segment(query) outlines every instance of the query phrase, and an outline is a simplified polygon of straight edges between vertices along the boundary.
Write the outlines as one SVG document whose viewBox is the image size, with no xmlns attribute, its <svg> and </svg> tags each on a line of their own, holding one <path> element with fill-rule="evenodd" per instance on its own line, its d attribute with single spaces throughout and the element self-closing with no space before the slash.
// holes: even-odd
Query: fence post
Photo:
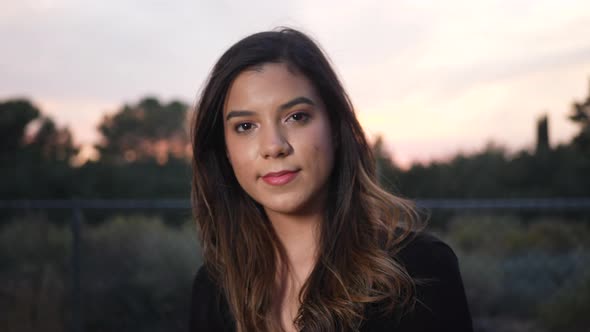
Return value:
<svg viewBox="0 0 590 332">
<path fill-rule="evenodd" d="M 72 208 L 73 216 L 71 224 L 72 240 L 71 271 L 72 289 L 72 318 L 73 322 L 72 329 L 75 332 L 82 332 L 82 311 L 81 288 L 81 271 L 80 262 L 81 258 L 80 247 L 80 228 L 82 221 L 82 212 L 81 208 L 77 202 L 75 202 Z"/>
</svg>

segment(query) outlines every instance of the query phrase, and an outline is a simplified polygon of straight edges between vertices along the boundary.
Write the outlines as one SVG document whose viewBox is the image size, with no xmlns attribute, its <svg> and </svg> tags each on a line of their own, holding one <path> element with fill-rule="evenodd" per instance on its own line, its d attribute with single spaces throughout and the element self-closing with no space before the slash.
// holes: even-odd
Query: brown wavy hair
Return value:
<svg viewBox="0 0 590 332">
<path fill-rule="evenodd" d="M 324 221 L 320 227 L 319 256 L 314 268 L 299 294 L 300 307 L 294 324 L 302 331 L 353 331 L 359 329 L 370 305 L 383 314 L 390 314 L 411 307 L 415 301 L 415 283 L 401 264 L 396 259 L 396 253 L 421 223 L 412 202 L 390 195 L 376 184 L 375 162 L 363 131 L 355 115 L 351 102 L 325 55 L 313 40 L 301 32 L 287 28 L 249 35 L 229 48 L 214 66 L 198 100 L 191 128 L 193 155 L 192 201 L 206 268 L 214 280 L 222 288 L 238 331 L 275 331 L 283 329 L 276 311 L 276 274 L 284 268 L 285 251 L 262 207 L 239 186 L 227 157 L 222 120 L 223 109 L 229 87 L 238 74 L 253 67 L 269 63 L 283 63 L 310 79 L 324 103 L 334 132 L 335 152 L 334 170 L 329 181 L 328 200 Z"/>
</svg>

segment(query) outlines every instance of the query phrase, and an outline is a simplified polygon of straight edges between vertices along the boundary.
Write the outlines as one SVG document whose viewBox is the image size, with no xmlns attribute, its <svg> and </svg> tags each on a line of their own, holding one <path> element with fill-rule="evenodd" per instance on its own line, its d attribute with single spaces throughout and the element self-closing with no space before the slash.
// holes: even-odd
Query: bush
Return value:
<svg viewBox="0 0 590 332">
<path fill-rule="evenodd" d="M 31 215 L 18 220 L 14 220 L 3 226 L 0 230 L 0 271 L 4 273 L 26 271 L 37 268 L 45 264 L 49 264 L 56 265 L 61 271 L 69 263 L 68 258 L 70 249 L 71 239 L 70 231 L 67 227 L 50 224 L 47 220 L 44 215 Z"/>
<path fill-rule="evenodd" d="M 169 227 L 160 219 L 137 216 L 128 218 L 114 218 L 95 226 L 82 227 L 81 234 L 82 240 L 81 259 L 82 315 L 85 331 L 164 331 L 184 330 L 187 324 L 191 282 L 196 270 L 201 263 L 193 224 L 188 222 L 181 226 Z M 32 217 L 26 220 L 15 220 L 0 229 L 0 312 L 5 313 L 0 320 L 2 331 L 61 331 L 69 329 L 71 318 L 70 286 L 71 233 L 69 229 L 49 223 L 42 217 Z"/>
<path fill-rule="evenodd" d="M 63 331 L 65 323 L 65 308 L 67 296 L 67 276 L 66 272 L 68 267 L 70 246 L 71 241 L 69 232 L 66 228 L 53 225 L 48 222 L 44 215 L 30 215 L 25 218 L 4 224 L 0 230 L 0 313 L 0 325 L 3 331 Z"/>
<path fill-rule="evenodd" d="M 555 218 L 541 218 L 524 221 L 515 216 L 505 215 L 464 215 L 454 216 L 449 222 L 445 232 L 438 234 L 453 247 L 458 256 L 466 292 L 472 313 L 476 322 L 486 322 L 481 326 L 509 321 L 511 326 L 519 322 L 535 331 L 542 326 L 552 327 L 556 330 L 575 330 L 576 326 L 588 326 L 587 316 L 589 299 L 588 287 L 590 283 L 587 279 L 579 280 L 581 275 L 590 275 L 587 271 L 590 264 L 590 228 L 587 224 Z M 507 326 L 494 326 L 485 330 L 504 330 Z"/>
<path fill-rule="evenodd" d="M 98 227 L 88 229 L 84 249 L 83 282 L 85 294 L 89 300 L 85 304 L 85 319 L 88 331 L 109 330 L 135 330 L 139 331 L 181 329 L 186 325 L 189 296 L 192 279 L 200 262 L 193 225 L 187 222 L 184 227 L 173 229 L 164 225 L 161 220 L 138 217 L 125 218 L 115 218 Z"/>
<path fill-rule="evenodd" d="M 590 269 L 586 269 L 586 271 L 570 284 L 563 288 L 542 305 L 539 308 L 538 313 L 540 321 L 552 331 L 570 331 L 574 332 L 581 331 L 586 331 L 590 325 L 590 315 L 587 314 L 590 312 Z"/>
</svg>

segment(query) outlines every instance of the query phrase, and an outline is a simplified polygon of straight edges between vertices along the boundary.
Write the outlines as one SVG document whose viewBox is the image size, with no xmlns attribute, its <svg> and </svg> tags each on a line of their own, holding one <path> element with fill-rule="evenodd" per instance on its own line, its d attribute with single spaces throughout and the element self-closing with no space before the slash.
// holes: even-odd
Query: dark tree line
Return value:
<svg viewBox="0 0 590 332">
<path fill-rule="evenodd" d="M 469 155 L 459 154 L 447 161 L 436 161 L 426 165 L 414 164 L 407 170 L 400 170 L 383 150 L 381 140 L 377 140 L 374 148 L 381 183 L 389 190 L 412 198 L 540 198 L 563 197 L 590 197 L 590 90 L 588 96 L 584 101 L 573 103 L 571 112 L 567 117 L 579 126 L 579 131 L 569 142 L 553 148 L 549 146 L 548 129 L 548 121 L 546 117 L 541 118 L 537 124 L 537 142 L 535 151 L 522 150 L 510 156 L 503 147 L 489 142 L 482 151 Z"/>
<path fill-rule="evenodd" d="M 153 98 L 145 98 L 136 105 L 125 105 L 113 115 L 105 116 L 98 128 L 102 138 L 95 148 L 100 154 L 98 161 L 89 161 L 82 165 L 75 166 L 79 147 L 74 144 L 69 128 L 59 128 L 32 103 L 27 100 L 11 100 L 0 102 L 0 137 L 2 144 L 0 150 L 0 181 L 0 199 L 6 200 L 23 199 L 118 198 L 184 198 L 188 196 L 189 176 L 187 158 L 188 137 L 184 127 L 187 114 L 187 106 L 179 102 L 163 105 Z"/>
<path fill-rule="evenodd" d="M 0 101 L 0 200 L 35 199 L 105 198 L 112 199 L 149 198 L 159 199 L 190 198 L 190 143 L 187 126 L 189 109 L 186 104 L 176 101 L 165 104 L 150 96 L 133 105 L 124 105 L 112 114 L 104 116 L 98 128 L 101 138 L 95 147 L 101 158 L 79 165 L 75 163 L 79 151 L 68 128 L 59 128 L 28 99 Z M 548 143 L 548 124 L 546 118 L 538 122 L 537 147 L 534 151 L 523 150 L 510 156 L 501 146 L 490 143 L 480 152 L 468 155 L 458 154 L 448 161 L 436 161 L 429 164 L 414 164 L 407 170 L 399 169 L 384 151 L 380 139 L 375 142 L 374 147 L 380 181 L 388 190 L 412 198 L 452 198 L 575 197 L 590 196 L 590 92 L 587 99 L 573 104 L 569 119 L 578 125 L 580 132 L 567 143 L 551 148 Z"/>
<path fill-rule="evenodd" d="M 39 109 L 28 100 L 11 100 L 0 103 L 0 199 L 41 198 L 69 198 L 75 189 L 70 179 L 72 171 L 69 161 L 77 152 L 70 131 L 66 128 L 58 128 L 50 118 L 42 115 Z"/>
</svg>

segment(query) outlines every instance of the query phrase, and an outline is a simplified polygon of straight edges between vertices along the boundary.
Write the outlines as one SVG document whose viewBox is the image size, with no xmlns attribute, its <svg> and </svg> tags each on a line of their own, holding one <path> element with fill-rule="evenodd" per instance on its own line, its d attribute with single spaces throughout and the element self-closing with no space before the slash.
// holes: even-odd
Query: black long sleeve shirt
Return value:
<svg viewBox="0 0 590 332">
<path fill-rule="evenodd" d="M 362 323 L 360 331 L 365 332 L 373 331 L 408 332 L 431 332 L 438 331 L 469 332 L 473 331 L 472 322 L 459 269 L 457 257 L 449 246 L 434 236 L 424 233 L 418 235 L 397 254 L 398 260 L 404 265 L 411 276 L 416 279 L 429 280 L 425 283 L 417 283 L 416 288 L 417 302 L 414 310 L 401 317 L 394 315 L 382 317 L 377 315 L 371 307 L 367 308 L 366 318 Z M 208 274 L 207 269 L 201 266 L 194 280 L 191 305 L 190 332 L 205 331 L 235 331 L 235 324 L 222 291 L 212 280 Z"/>
</svg>

